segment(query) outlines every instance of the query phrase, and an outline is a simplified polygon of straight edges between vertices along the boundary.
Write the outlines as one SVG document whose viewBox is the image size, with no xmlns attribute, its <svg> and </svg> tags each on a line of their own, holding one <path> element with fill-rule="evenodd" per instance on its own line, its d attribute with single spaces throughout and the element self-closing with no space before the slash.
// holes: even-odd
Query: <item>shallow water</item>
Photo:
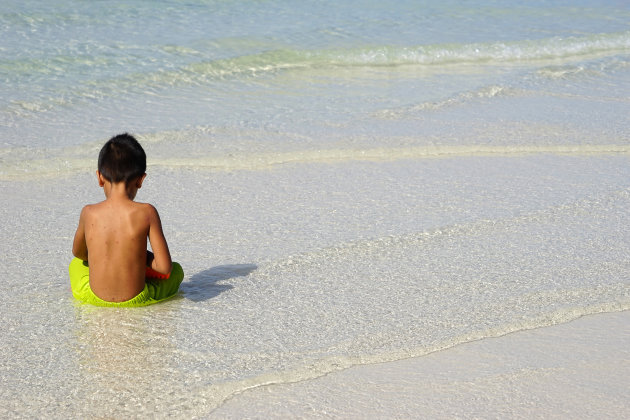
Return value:
<svg viewBox="0 0 630 420">
<path fill-rule="evenodd" d="M 577 419 L 588 419 L 605 417 L 624 418 L 628 416 L 629 351 L 630 333 L 626 327 L 630 317 L 630 312 L 593 315 L 563 324 L 468 343 L 421 357 L 380 364 L 358 366 L 313 380 L 290 384 L 280 384 L 252 389 L 230 399 L 213 413 L 213 417 L 225 419 L 254 418 L 432 418 L 439 419 L 462 418 L 538 418 L 559 417 Z"/>
<path fill-rule="evenodd" d="M 4 3 L 0 8 L 0 125 L 1 267 L 6 274 L 0 293 L 2 333 L 1 415 L 32 417 L 138 417 L 154 412 L 181 417 L 206 416 L 232 394 L 263 384 L 304 380 L 355 365 L 417 356 L 479 338 L 568 321 L 585 314 L 630 309 L 628 207 L 630 203 L 628 110 L 630 77 L 630 10 L 617 2 L 528 2 L 526 6 L 480 1 L 468 7 L 449 2 L 397 2 L 395 6 L 372 2 L 349 5 L 305 2 L 299 9 L 289 2 L 107 2 L 92 4 L 57 2 Z M 93 174 L 98 149 L 108 137 L 124 130 L 137 134 L 149 156 L 148 178 L 137 198 L 157 205 L 172 253 L 187 272 L 179 297 L 162 305 L 132 310 L 89 308 L 73 302 L 66 272 L 74 230 L 82 205 L 103 199 Z"/>
</svg>

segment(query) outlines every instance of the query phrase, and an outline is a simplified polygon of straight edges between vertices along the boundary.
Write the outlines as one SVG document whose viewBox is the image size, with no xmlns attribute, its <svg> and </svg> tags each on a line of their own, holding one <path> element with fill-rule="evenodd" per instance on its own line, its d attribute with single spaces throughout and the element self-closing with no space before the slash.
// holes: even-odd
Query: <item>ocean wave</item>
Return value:
<svg viewBox="0 0 630 420">
<path fill-rule="evenodd" d="M 410 47 L 388 47 L 364 48 L 351 51 L 329 51 L 310 54 L 309 57 L 317 58 L 335 65 L 370 65 L 385 66 L 408 65 L 483 64 L 519 62 L 553 59 L 579 58 L 587 55 L 610 54 L 626 51 L 630 48 L 630 32 L 623 32 L 614 34 L 601 34 L 582 37 L 556 37 L 538 40 L 524 41 L 463 44 L 444 44 Z"/>
<path fill-rule="evenodd" d="M 409 159 L 424 159 L 491 156 L 512 157 L 545 154 L 575 156 L 612 155 L 630 155 L 630 145 L 624 144 L 531 145 L 525 144 L 510 146 L 476 145 L 456 146 L 421 146 L 392 148 L 382 147 L 358 149 L 322 149 L 287 152 L 265 152 L 253 154 L 231 154 L 223 156 L 149 157 L 148 167 L 179 169 L 185 168 L 223 172 L 268 170 L 285 165 L 310 164 L 330 164 L 359 161 L 385 162 Z M 34 179 L 69 175 L 93 170 L 99 146 L 96 142 L 80 147 L 65 148 L 57 151 L 40 149 L 34 158 L 29 148 L 9 148 L 0 151 L 0 180 Z"/>
<path fill-rule="evenodd" d="M 175 83 L 179 81 L 190 83 L 199 82 L 208 79 L 239 75 L 254 75 L 292 69 L 365 66 L 370 67 L 392 67 L 410 65 L 425 65 L 429 66 L 469 64 L 503 64 L 536 61 L 572 59 L 588 56 L 610 55 L 628 51 L 630 47 L 630 31 L 620 33 L 591 35 L 583 37 L 556 37 L 538 40 L 463 44 L 443 44 L 412 46 L 371 46 L 347 49 L 312 50 L 275 49 L 242 56 L 194 63 L 177 70 L 159 73 L 165 83 Z"/>
<path fill-rule="evenodd" d="M 508 334 L 566 323 L 590 315 L 620 312 L 630 310 L 630 301 L 624 301 L 584 306 L 569 307 L 550 312 L 532 319 L 522 321 L 518 323 L 510 324 L 448 339 L 432 346 L 423 346 L 385 353 L 370 355 L 340 355 L 325 357 L 282 371 L 273 371 L 243 379 L 223 382 L 209 385 L 197 392 L 201 393 L 198 398 L 208 405 L 210 412 L 220 406 L 233 396 L 249 390 L 270 385 L 296 383 L 316 379 L 332 373 L 341 371 L 354 367 L 393 362 L 411 358 L 420 357 L 433 353 L 446 350 L 462 344 L 489 338 L 497 338 Z M 629 293 L 630 289 L 626 288 L 622 293 Z M 585 294 L 591 291 L 585 290 Z"/>
<path fill-rule="evenodd" d="M 125 92 L 145 93 L 160 90 L 166 87 L 179 87 L 203 85 L 216 81 L 237 78 L 256 78 L 289 71 L 314 70 L 334 73 L 343 68 L 368 67 L 373 68 L 393 68 L 403 66 L 412 66 L 445 70 L 454 66 L 527 64 L 540 65 L 555 65 L 558 70 L 571 61 L 585 58 L 609 56 L 628 52 L 630 48 L 630 31 L 617 33 L 592 35 L 581 37 L 556 37 L 537 40 L 462 44 L 441 44 L 410 46 L 372 46 L 344 49 L 305 50 L 267 47 L 264 51 L 234 57 L 213 59 L 205 58 L 197 61 L 178 64 L 169 59 L 168 63 L 154 64 L 149 68 L 130 66 L 131 72 L 123 76 L 106 78 L 101 74 L 98 79 L 80 81 L 76 87 L 67 87 L 68 92 L 50 92 L 47 98 L 28 100 L 16 100 L 9 105 L 9 110 L 18 114 L 50 109 L 56 102 L 50 95 L 58 95 L 64 98 L 64 103 L 73 103 L 107 97 Z M 82 56 L 73 58 L 61 56 L 48 62 L 44 61 L 5 63 L 4 66 L 22 68 L 28 74 L 58 74 L 72 70 L 74 65 L 84 67 L 96 63 L 111 62 L 111 58 Z M 167 51 L 168 58 L 175 54 L 186 54 L 186 62 L 206 55 L 200 51 L 169 45 L 150 47 L 156 51 Z M 574 70 L 559 70 L 561 75 Z M 558 73 L 552 69 L 551 75 Z"/>
</svg>

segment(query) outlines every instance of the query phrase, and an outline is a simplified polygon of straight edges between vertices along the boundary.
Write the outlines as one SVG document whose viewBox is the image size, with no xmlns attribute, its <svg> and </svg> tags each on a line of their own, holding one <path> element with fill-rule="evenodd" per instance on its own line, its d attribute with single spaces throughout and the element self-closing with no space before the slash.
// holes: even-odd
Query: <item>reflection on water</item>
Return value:
<svg viewBox="0 0 630 420">
<path fill-rule="evenodd" d="M 77 306 L 75 313 L 75 323 L 77 343 L 78 367 L 82 375 L 85 388 L 81 390 L 83 400 L 90 409 L 90 414 L 98 417 L 116 415 L 126 412 L 137 414 L 144 411 L 165 410 L 163 395 L 174 391 L 164 387 L 178 383 L 177 377 L 181 375 L 177 368 L 178 349 L 173 338 L 177 327 L 176 318 L 179 304 L 175 301 L 146 308 L 123 309 L 119 308 L 97 308 L 84 305 Z"/>
</svg>

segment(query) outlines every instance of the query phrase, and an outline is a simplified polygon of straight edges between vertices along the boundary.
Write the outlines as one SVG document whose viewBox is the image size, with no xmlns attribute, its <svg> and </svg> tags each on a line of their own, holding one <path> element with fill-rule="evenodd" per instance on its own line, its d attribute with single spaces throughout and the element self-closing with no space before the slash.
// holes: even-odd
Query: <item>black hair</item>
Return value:
<svg viewBox="0 0 630 420">
<path fill-rule="evenodd" d="M 146 171 L 146 155 L 142 147 L 136 139 L 130 134 L 125 133 L 113 137 L 103 146 L 99 154 L 98 161 L 98 170 L 108 182 L 116 183 L 123 182 L 127 183 L 143 175 Z"/>
</svg>

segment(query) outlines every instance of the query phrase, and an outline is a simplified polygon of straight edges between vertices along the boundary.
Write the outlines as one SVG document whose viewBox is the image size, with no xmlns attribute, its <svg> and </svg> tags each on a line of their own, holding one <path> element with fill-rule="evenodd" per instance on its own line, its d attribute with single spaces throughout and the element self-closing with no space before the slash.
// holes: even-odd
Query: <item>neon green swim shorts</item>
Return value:
<svg viewBox="0 0 630 420">
<path fill-rule="evenodd" d="M 144 289 L 136 296 L 129 300 L 121 302 L 111 302 L 103 300 L 94 294 L 90 287 L 89 280 L 89 268 L 86 262 L 75 257 L 71 262 L 69 268 L 69 274 L 73 296 L 81 302 L 99 306 L 122 307 L 139 307 L 157 303 L 170 298 L 176 294 L 185 274 L 180 264 L 173 262 L 171 274 L 168 279 L 155 279 L 147 278 Z"/>
</svg>

